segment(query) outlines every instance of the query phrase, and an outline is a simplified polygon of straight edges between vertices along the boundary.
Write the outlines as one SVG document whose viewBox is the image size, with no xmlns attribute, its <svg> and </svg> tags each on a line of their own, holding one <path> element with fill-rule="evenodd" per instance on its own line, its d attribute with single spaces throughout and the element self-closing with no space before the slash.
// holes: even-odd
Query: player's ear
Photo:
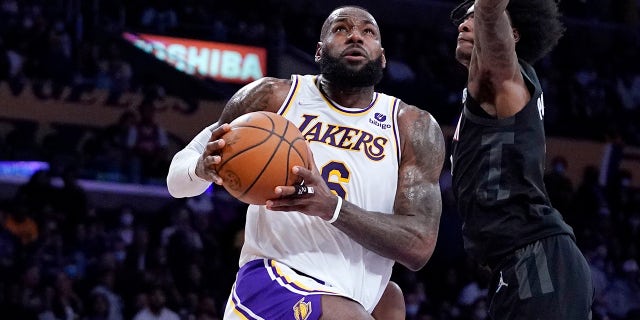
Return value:
<svg viewBox="0 0 640 320">
<path fill-rule="evenodd" d="M 384 48 L 382 48 L 381 58 L 382 62 L 382 67 L 383 69 L 386 68 L 386 57 Z"/>
<path fill-rule="evenodd" d="M 315 61 L 316 63 L 320 61 L 322 54 L 322 42 L 318 42 L 315 54 Z"/>
<path fill-rule="evenodd" d="M 513 36 L 516 43 L 519 41 L 520 37 L 519 31 L 515 28 L 512 28 Z"/>
</svg>

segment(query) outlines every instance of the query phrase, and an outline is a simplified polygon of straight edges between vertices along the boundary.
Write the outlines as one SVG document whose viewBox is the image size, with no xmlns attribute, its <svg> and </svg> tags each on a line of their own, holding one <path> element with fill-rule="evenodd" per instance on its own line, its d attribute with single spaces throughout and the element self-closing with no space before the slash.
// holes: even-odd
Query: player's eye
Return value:
<svg viewBox="0 0 640 320">
<path fill-rule="evenodd" d="M 349 30 L 346 27 L 342 26 L 337 26 L 339 27 L 335 27 L 334 32 L 337 33 L 347 32 Z"/>
</svg>

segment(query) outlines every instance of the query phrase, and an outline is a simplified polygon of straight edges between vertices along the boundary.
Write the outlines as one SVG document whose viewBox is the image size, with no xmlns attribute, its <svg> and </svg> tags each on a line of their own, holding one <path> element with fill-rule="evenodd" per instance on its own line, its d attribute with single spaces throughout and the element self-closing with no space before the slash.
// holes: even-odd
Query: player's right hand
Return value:
<svg viewBox="0 0 640 320">
<path fill-rule="evenodd" d="M 222 185 L 223 181 L 222 179 L 215 170 L 215 166 L 221 162 L 220 152 L 225 145 L 225 141 L 221 137 L 231 129 L 230 124 L 225 123 L 212 130 L 211 136 L 201 156 L 198 161 L 195 171 L 196 175 L 201 178 L 219 185 Z"/>
</svg>

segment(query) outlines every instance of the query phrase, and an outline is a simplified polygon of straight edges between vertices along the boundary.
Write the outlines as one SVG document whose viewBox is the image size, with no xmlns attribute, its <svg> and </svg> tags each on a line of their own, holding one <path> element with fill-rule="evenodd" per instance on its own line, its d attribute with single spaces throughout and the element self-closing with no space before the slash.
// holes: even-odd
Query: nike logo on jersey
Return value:
<svg viewBox="0 0 640 320">
<path fill-rule="evenodd" d="M 311 105 L 317 103 L 311 100 L 299 100 L 298 103 L 300 105 Z"/>
</svg>

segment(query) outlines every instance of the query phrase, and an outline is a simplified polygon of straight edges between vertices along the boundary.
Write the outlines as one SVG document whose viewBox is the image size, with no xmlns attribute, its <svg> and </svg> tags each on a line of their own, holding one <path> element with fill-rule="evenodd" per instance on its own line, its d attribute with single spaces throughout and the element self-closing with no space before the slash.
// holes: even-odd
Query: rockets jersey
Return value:
<svg viewBox="0 0 640 320">
<path fill-rule="evenodd" d="M 452 146 L 452 184 L 459 211 L 463 219 L 462 230 L 465 248 L 470 255 L 481 263 L 494 263 L 506 254 L 531 242 L 556 234 L 569 234 L 573 236 L 573 230 L 564 222 L 560 213 L 552 207 L 547 195 L 543 180 L 546 146 L 544 127 L 544 102 L 541 87 L 534 69 L 523 61 L 520 61 L 522 75 L 531 93 L 531 99 L 524 108 L 512 117 L 501 119 L 489 117 L 476 100 L 464 90 L 463 101 L 464 107 L 454 134 Z"/>
<path fill-rule="evenodd" d="M 292 75 L 292 86 L 287 98 L 278 112 L 296 125 L 309 143 L 317 167 L 332 192 L 346 200 L 374 214 L 392 214 L 397 185 L 400 150 L 397 122 L 399 99 L 380 93 L 374 93 L 371 104 L 365 109 L 349 109 L 332 102 L 318 88 L 316 75 Z M 268 210 L 264 206 L 250 205 L 247 211 L 244 245 L 240 257 L 240 266 L 257 258 L 273 259 L 322 282 L 334 289 L 336 293 L 360 302 L 369 312 L 373 310 L 384 290 L 391 275 L 394 261 L 379 255 L 365 248 L 325 220 L 296 212 L 275 212 Z"/>
</svg>

